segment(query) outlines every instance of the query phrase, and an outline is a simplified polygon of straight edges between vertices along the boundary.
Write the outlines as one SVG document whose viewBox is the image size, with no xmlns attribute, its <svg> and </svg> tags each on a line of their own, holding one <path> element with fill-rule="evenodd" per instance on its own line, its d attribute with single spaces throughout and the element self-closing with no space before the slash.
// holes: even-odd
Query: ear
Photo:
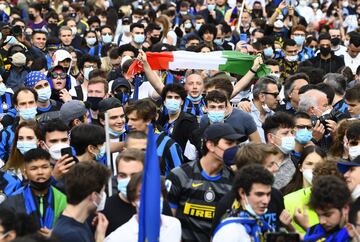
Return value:
<svg viewBox="0 0 360 242">
<path fill-rule="evenodd" d="M 103 119 L 99 118 L 99 121 L 101 125 L 105 127 L 105 121 Z"/>
<path fill-rule="evenodd" d="M 212 141 L 206 141 L 206 146 L 209 151 L 214 152 L 215 145 L 214 144 Z"/>
<path fill-rule="evenodd" d="M 238 193 L 242 201 L 246 200 L 245 199 L 245 195 L 246 196 L 245 192 L 243 188 L 239 188 L 238 191 Z"/>
<path fill-rule="evenodd" d="M 41 140 L 39 142 L 40 149 L 41 148 L 45 150 L 47 150 L 47 148 L 45 144 L 45 141 Z"/>
<path fill-rule="evenodd" d="M 347 220 L 348 217 L 350 208 L 350 206 L 348 204 L 346 205 L 342 208 L 342 212 Z M 347 221 L 346 219 L 346 223 Z"/>
<path fill-rule="evenodd" d="M 274 137 L 272 133 L 268 133 L 267 136 L 268 143 L 273 144 L 275 143 Z"/>
<path fill-rule="evenodd" d="M 316 115 L 315 108 L 314 107 L 310 107 L 309 110 L 309 114 L 312 115 Z"/>
<path fill-rule="evenodd" d="M 93 154 L 97 153 L 94 151 L 98 148 L 92 145 L 88 145 L 86 149 L 87 149 L 88 153 Z"/>
<path fill-rule="evenodd" d="M 15 239 L 17 235 L 15 230 L 11 230 L 11 232 L 10 230 L 7 236 L 6 236 L 8 240 L 6 241 L 11 241 Z"/>
<path fill-rule="evenodd" d="M 265 102 L 265 95 L 262 93 L 260 93 L 259 96 L 259 101 L 261 102 Z"/>
</svg>

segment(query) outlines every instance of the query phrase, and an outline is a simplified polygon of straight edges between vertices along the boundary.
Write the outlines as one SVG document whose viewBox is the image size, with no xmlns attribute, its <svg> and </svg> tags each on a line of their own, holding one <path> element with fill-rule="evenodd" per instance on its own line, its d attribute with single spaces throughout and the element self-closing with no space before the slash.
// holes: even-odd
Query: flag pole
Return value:
<svg viewBox="0 0 360 242">
<path fill-rule="evenodd" d="M 243 0 L 241 7 L 238 21 L 237 25 L 237 29 L 239 33 L 240 36 L 241 33 L 240 26 L 241 22 L 241 18 L 244 10 L 245 4 L 245 0 Z"/>
<path fill-rule="evenodd" d="M 106 149 L 106 153 L 107 165 L 110 170 L 112 170 L 111 164 L 111 160 L 110 143 L 109 125 L 109 118 L 107 110 L 104 115 L 105 115 L 105 128 L 106 144 L 105 142 Z M 108 193 L 109 197 L 112 196 L 112 179 L 110 178 L 108 182 Z M 113 174 L 113 171 L 112 172 Z"/>
</svg>

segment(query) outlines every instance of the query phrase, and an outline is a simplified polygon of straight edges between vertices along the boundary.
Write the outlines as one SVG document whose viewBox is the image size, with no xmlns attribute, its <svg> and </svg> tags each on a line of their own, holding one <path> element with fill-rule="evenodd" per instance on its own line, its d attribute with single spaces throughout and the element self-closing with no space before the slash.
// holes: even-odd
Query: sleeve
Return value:
<svg viewBox="0 0 360 242">
<path fill-rule="evenodd" d="M 182 150 L 179 144 L 175 142 L 175 143 L 171 145 L 170 150 L 170 152 L 166 152 L 168 155 L 169 153 L 171 157 L 167 157 L 167 159 L 172 161 L 173 162 L 173 166 L 176 167 L 180 166 L 184 161 L 182 153 Z"/>
<path fill-rule="evenodd" d="M 182 186 L 181 182 L 178 176 L 172 170 L 168 176 L 165 182 L 165 185 L 168 192 L 168 199 L 170 207 L 175 209 L 178 207 L 181 196 Z"/>
<path fill-rule="evenodd" d="M 0 146 L 0 159 L 4 161 L 4 159 L 6 151 L 5 149 L 6 145 L 8 138 L 7 140 L 7 135 L 8 135 L 6 131 L 4 130 L 2 131 L 1 131 L 0 135 L 1 139 Z"/>
<path fill-rule="evenodd" d="M 243 121 L 243 122 L 245 126 L 245 131 L 247 136 L 248 136 L 257 131 L 256 123 L 255 122 L 253 118 L 250 114 L 246 113 L 245 114 Z"/>
<path fill-rule="evenodd" d="M 215 234 L 213 238 L 212 242 L 225 242 L 223 241 L 230 242 L 251 242 L 251 240 L 244 227 L 244 226 L 238 223 L 229 223 L 220 228 Z M 236 233 L 233 232 L 236 231 Z"/>
</svg>

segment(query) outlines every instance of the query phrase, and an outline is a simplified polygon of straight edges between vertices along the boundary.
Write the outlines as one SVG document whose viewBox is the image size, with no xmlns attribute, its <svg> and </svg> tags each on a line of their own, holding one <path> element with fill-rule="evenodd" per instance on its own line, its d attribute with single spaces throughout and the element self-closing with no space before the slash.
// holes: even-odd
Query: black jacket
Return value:
<svg viewBox="0 0 360 242">
<path fill-rule="evenodd" d="M 325 72 L 326 73 L 336 73 L 339 69 L 339 68 L 344 66 L 345 65 L 343 57 L 337 56 L 333 53 L 331 53 L 331 58 L 326 60 L 321 59 L 320 54 L 317 55 L 317 56 L 310 59 L 309 60 L 313 65 L 314 67 L 323 69 Z"/>
</svg>

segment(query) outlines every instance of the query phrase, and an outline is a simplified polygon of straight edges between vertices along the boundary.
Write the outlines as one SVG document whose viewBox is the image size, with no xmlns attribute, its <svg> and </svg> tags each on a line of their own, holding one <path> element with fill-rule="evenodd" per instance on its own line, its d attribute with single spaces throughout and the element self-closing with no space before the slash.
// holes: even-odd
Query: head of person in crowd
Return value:
<svg viewBox="0 0 360 242">
<path fill-rule="evenodd" d="M 294 134 L 295 122 L 294 118 L 290 115 L 282 112 L 278 112 L 273 115 L 266 118 L 262 126 L 264 130 L 267 143 L 271 144 L 279 148 L 284 154 L 288 154 L 295 149 L 295 138 Z"/>
<path fill-rule="evenodd" d="M 312 116 L 314 116 L 319 117 L 331 110 L 331 106 L 329 105 L 329 101 L 326 94 L 324 92 L 317 89 L 311 89 L 300 95 L 300 97 L 298 111 L 304 112 Z"/>
<path fill-rule="evenodd" d="M 47 122 L 42 126 L 42 138 L 40 143 L 40 147 L 49 152 L 51 156 L 52 160 L 52 162 L 55 162 L 61 158 L 61 149 L 66 148 L 68 148 L 70 145 L 68 134 L 68 127 L 63 121 L 59 119 L 55 119 Z"/>
<path fill-rule="evenodd" d="M 245 166 L 253 164 L 257 164 L 261 165 L 274 174 L 279 170 L 280 162 L 283 159 L 283 155 L 277 147 L 268 144 L 256 143 L 251 143 L 247 144 L 241 145 L 234 158 L 234 162 L 237 170 L 241 170 Z"/>
<path fill-rule="evenodd" d="M 187 94 L 183 86 L 179 84 L 167 84 L 163 89 L 161 95 L 162 100 L 164 104 L 164 106 L 168 112 L 169 115 L 175 115 L 180 113 L 181 112 L 181 108 L 184 103 Z"/>
<path fill-rule="evenodd" d="M 59 30 L 59 36 L 58 36 L 60 40 L 62 45 L 65 46 L 70 46 L 74 38 L 73 33 L 71 28 L 67 26 L 62 26 Z"/>
<path fill-rule="evenodd" d="M 80 211 L 88 216 L 96 211 L 100 211 L 104 209 L 106 198 L 105 187 L 111 174 L 110 170 L 105 166 L 101 164 L 93 162 L 82 162 L 72 167 L 66 175 L 65 182 L 65 193 L 67 197 L 67 201 L 68 205 L 65 211 L 75 209 Z"/>
<path fill-rule="evenodd" d="M 273 59 L 267 59 L 269 60 L 265 60 L 264 63 L 270 70 L 271 68 L 271 73 L 268 75 L 271 76 L 277 80 L 279 80 L 281 74 L 280 71 L 280 67 L 279 62 Z"/>
<path fill-rule="evenodd" d="M 105 131 L 103 127 L 97 125 L 91 124 L 82 124 L 75 127 L 71 130 L 70 139 L 70 144 L 75 150 L 77 158 L 80 162 L 85 161 L 96 161 L 100 162 L 104 159 L 105 155 Z"/>
<path fill-rule="evenodd" d="M 213 46 L 213 42 L 217 34 L 217 30 L 215 26 L 213 24 L 209 24 L 205 23 L 200 28 L 198 32 L 200 37 L 204 43 L 210 46 Z"/>
<path fill-rule="evenodd" d="M 144 43 L 145 39 L 145 28 L 143 24 L 132 22 L 134 23 L 130 25 L 130 30 L 132 37 L 132 42 L 134 46 L 138 46 Z"/>
<path fill-rule="evenodd" d="M 345 149 L 348 149 L 349 158 L 350 160 L 354 159 L 358 156 L 360 155 L 360 134 L 359 130 L 360 126 L 360 122 L 355 122 L 351 124 L 350 125 L 346 131 L 346 135 L 343 140 Z"/>
<path fill-rule="evenodd" d="M 359 242 L 360 240 L 360 212 L 360 200 L 358 200 L 356 201 L 350 205 L 349 215 L 347 228 L 349 233 L 350 237 L 352 237 L 352 242 Z"/>
<path fill-rule="evenodd" d="M 214 123 L 207 127 L 204 132 L 202 138 L 202 146 L 203 158 L 205 161 L 221 163 L 222 165 L 224 162 L 224 153 L 226 150 L 236 146 L 238 142 L 246 141 L 247 137 L 236 132 L 229 124 L 223 123 Z"/>
<path fill-rule="evenodd" d="M 91 110 L 96 111 L 98 110 L 98 103 L 109 96 L 108 91 L 109 86 L 105 78 L 101 77 L 97 77 L 91 78 L 91 75 L 90 78 L 88 85 L 87 101 L 90 105 L 91 106 Z"/>
<path fill-rule="evenodd" d="M 147 146 L 147 137 L 146 133 L 139 131 L 132 131 L 128 133 L 125 140 L 124 150 L 129 149 L 136 149 L 140 150 L 145 151 Z"/>
<path fill-rule="evenodd" d="M 186 50 L 191 50 L 189 49 L 195 48 L 199 46 L 201 41 L 199 37 L 194 35 L 191 35 L 187 40 L 186 44 L 185 45 Z"/>
<path fill-rule="evenodd" d="M 113 32 L 110 26 L 106 25 L 102 26 L 101 26 L 100 30 L 101 36 L 101 40 L 103 44 L 111 44 L 113 40 Z"/>
<path fill-rule="evenodd" d="M 355 118 L 359 119 L 360 115 L 360 84 L 358 84 L 353 87 L 348 89 L 347 89 L 344 97 L 345 101 L 348 106 L 348 110 L 351 116 Z"/>
<path fill-rule="evenodd" d="M 132 92 L 131 91 L 131 87 L 129 82 L 125 79 L 121 77 L 120 77 L 116 79 L 115 79 L 111 87 L 111 94 L 120 101 L 122 105 L 123 105 L 127 104 L 130 98 Z"/>
<path fill-rule="evenodd" d="M 97 45 L 99 41 L 98 41 L 96 32 L 91 30 L 84 32 L 84 34 L 83 45 L 88 47 L 89 48 L 93 47 Z"/>
<path fill-rule="evenodd" d="M 354 33 L 356 34 L 351 35 L 349 42 L 349 44 L 347 48 L 347 52 L 350 56 L 352 58 L 356 58 L 360 52 L 360 34 L 358 33 Z"/>
<path fill-rule="evenodd" d="M 47 75 L 51 88 L 51 99 L 52 99 L 63 102 L 68 101 L 64 99 L 66 95 L 68 90 L 70 90 L 71 85 L 70 78 L 68 78 L 67 72 L 65 68 L 59 65 L 53 67 L 48 71 Z"/>
<path fill-rule="evenodd" d="M 253 90 L 254 104 L 257 108 L 259 110 L 266 112 L 271 112 L 271 110 L 275 111 L 280 101 L 279 94 L 279 88 L 276 80 L 271 77 L 263 77 L 258 80 L 254 86 Z"/>
<path fill-rule="evenodd" d="M 93 56 L 88 54 L 83 54 L 79 60 L 78 65 L 78 67 L 80 72 L 83 76 L 84 77 L 84 81 L 89 81 L 90 78 L 89 77 L 91 71 L 98 69 L 100 69 L 101 65 L 101 61 L 98 56 Z"/>
<path fill-rule="evenodd" d="M 33 22 L 40 22 L 42 18 L 41 15 L 41 5 L 36 3 L 29 5 L 29 20 L 31 20 Z"/>
<path fill-rule="evenodd" d="M 34 89 L 26 87 L 21 87 L 23 88 L 20 88 L 14 93 L 13 98 L 13 103 L 20 117 L 20 121 L 23 121 L 34 120 L 37 113 L 37 105 L 36 103 L 38 99 L 38 95 L 36 91 Z"/>
<path fill-rule="evenodd" d="M 52 61 L 52 67 L 60 66 L 63 67 L 66 74 L 69 74 L 72 66 L 72 56 L 68 51 L 63 49 L 59 49 L 53 54 Z"/>
<path fill-rule="evenodd" d="M 345 94 L 346 87 L 347 85 L 345 77 L 341 74 L 335 73 L 329 73 L 324 76 L 324 80 L 323 82 L 328 85 L 334 90 L 335 94 L 332 105 L 334 105 L 340 101 L 344 99 L 343 98 Z"/>
<path fill-rule="evenodd" d="M 309 84 L 309 77 L 304 73 L 297 73 L 295 74 L 290 76 L 285 80 L 284 85 L 284 90 L 285 100 L 289 102 L 294 109 L 297 109 L 300 98 L 299 97 L 299 90 L 301 87 Z"/>
<path fill-rule="evenodd" d="M 207 93 L 206 98 L 205 96 L 206 109 L 210 123 L 222 123 L 224 120 L 225 116 L 226 108 L 228 104 L 227 99 L 224 93 L 223 93 L 219 91 L 215 90 Z"/>
<path fill-rule="evenodd" d="M 331 231 L 335 229 L 341 229 L 345 224 L 349 212 L 350 192 L 344 181 L 337 177 L 332 175 L 327 175 L 325 176 L 321 176 L 314 180 L 310 197 L 309 203 L 309 207 L 317 213 L 319 221 L 320 226 L 327 232 Z"/>
<path fill-rule="evenodd" d="M 36 47 L 41 50 L 44 50 L 46 48 L 47 36 L 46 32 L 39 30 L 35 30 L 32 34 L 31 39 L 31 43 Z"/>
<path fill-rule="evenodd" d="M 315 165 L 321 162 L 324 162 L 326 157 L 326 153 L 320 148 L 316 146 L 306 146 L 302 152 L 300 158 L 298 162 L 296 171 L 292 179 L 288 185 L 283 189 L 283 194 L 288 194 L 304 188 L 308 187 L 312 185 L 313 176 L 313 172 Z"/>
<path fill-rule="evenodd" d="M 24 162 L 24 155 L 26 152 L 39 146 L 41 138 L 41 131 L 39 125 L 34 121 L 25 121 L 20 123 L 17 128 L 14 136 L 13 143 L 14 144 L 11 148 L 11 152 L 9 158 L 9 159 L 5 165 L 4 169 L 7 170 L 11 169 L 18 170 L 23 168 Z"/>
<path fill-rule="evenodd" d="M 230 80 L 225 78 L 221 78 L 213 77 L 215 78 L 211 78 L 205 85 L 205 93 L 207 93 L 216 90 L 221 92 L 226 96 L 227 100 L 227 109 L 229 109 L 231 105 L 230 103 L 230 99 L 233 91 L 233 85 L 232 85 Z"/>
<path fill-rule="evenodd" d="M 34 148 L 25 153 L 24 158 L 24 174 L 25 178 L 29 181 L 30 188 L 37 194 L 45 194 L 50 187 L 51 183 L 52 167 L 50 161 L 50 154 L 46 150 L 39 148 Z"/>
<path fill-rule="evenodd" d="M 298 49 L 302 49 L 303 44 L 304 46 L 306 34 L 306 30 L 305 26 L 299 24 L 299 25 L 294 26 L 291 31 L 291 39 L 293 39 L 296 43 L 296 45 L 300 48 Z"/>
<path fill-rule="evenodd" d="M 64 21 L 65 26 L 69 27 L 71 29 L 73 38 L 75 38 L 75 35 L 79 34 L 78 33 L 78 31 L 76 25 L 76 21 L 75 19 L 70 17 L 71 18 L 66 18 Z"/>
<path fill-rule="evenodd" d="M 155 103 L 150 99 L 146 98 L 147 99 L 141 99 L 134 102 L 130 104 L 125 108 L 125 112 L 128 122 L 128 124 L 129 130 L 134 131 L 140 131 L 146 133 L 147 133 L 148 129 L 148 124 L 153 123 L 154 123 L 157 117 L 157 107 Z"/>
<path fill-rule="evenodd" d="M 109 124 L 109 129 L 110 137 L 113 138 L 118 138 L 127 131 L 126 130 L 125 123 L 126 125 L 125 114 L 121 101 L 114 97 L 110 97 L 99 102 L 99 111 L 98 116 L 100 124 L 104 127 L 105 127 L 105 115 L 106 111 L 108 114 Z"/>
<path fill-rule="evenodd" d="M 182 26 L 185 32 L 186 33 L 190 33 L 194 30 L 194 26 L 191 20 L 191 18 L 183 18 L 182 22 Z"/>
<path fill-rule="evenodd" d="M 284 41 L 283 45 L 283 49 L 285 56 L 285 60 L 288 62 L 297 62 L 298 60 L 298 47 L 296 41 L 292 39 L 288 39 Z"/>
<path fill-rule="evenodd" d="M 194 102 L 198 102 L 202 99 L 202 95 L 204 90 L 204 83 L 203 79 L 200 74 L 195 73 L 193 74 L 191 74 L 186 77 L 184 87 L 187 93 L 187 97 L 190 101 Z"/>
<path fill-rule="evenodd" d="M 354 201 L 358 198 L 360 197 L 360 180 L 359 176 L 360 172 L 360 156 L 358 156 L 349 162 L 338 162 L 337 165 L 339 170 L 343 175 L 349 189 L 351 193 L 352 198 Z"/>
<path fill-rule="evenodd" d="M 136 149 L 126 149 L 126 150 L 120 153 L 116 159 L 117 169 L 117 179 L 118 185 L 117 187 L 121 197 L 126 199 L 127 197 L 127 187 L 129 183 L 131 178 L 137 173 L 142 172 L 144 168 L 144 157 L 145 153 L 143 151 Z"/>
<path fill-rule="evenodd" d="M 158 25 L 154 23 L 149 23 L 146 28 L 145 31 L 146 40 L 150 47 L 151 46 L 152 46 L 159 42 L 161 39 L 161 27 Z"/>
<path fill-rule="evenodd" d="M 311 140 L 313 136 L 312 135 L 312 130 L 313 128 L 310 115 L 306 114 L 308 113 L 301 112 L 297 112 L 295 116 L 295 138 L 296 142 L 303 146 L 306 146 Z"/>
<path fill-rule="evenodd" d="M 271 192 L 272 186 L 274 182 L 274 177 L 272 173 L 267 169 L 263 166 L 258 164 L 253 164 L 245 166 L 238 171 L 237 171 L 232 189 L 241 205 L 250 215 L 257 218 L 265 214 L 267 210 L 271 197 Z"/>
<path fill-rule="evenodd" d="M 72 100 L 63 104 L 60 109 L 60 117 L 63 121 L 69 128 L 70 130 L 74 127 L 84 123 L 86 124 L 89 123 L 89 114 L 87 109 L 84 103 L 78 100 Z"/>
<path fill-rule="evenodd" d="M 27 75 L 25 80 L 24 85 L 29 88 L 33 88 L 37 93 L 38 97 L 37 101 L 40 103 L 47 103 L 49 100 L 51 96 L 51 86 L 46 76 L 42 72 L 36 71 L 32 71 Z"/>
</svg>

